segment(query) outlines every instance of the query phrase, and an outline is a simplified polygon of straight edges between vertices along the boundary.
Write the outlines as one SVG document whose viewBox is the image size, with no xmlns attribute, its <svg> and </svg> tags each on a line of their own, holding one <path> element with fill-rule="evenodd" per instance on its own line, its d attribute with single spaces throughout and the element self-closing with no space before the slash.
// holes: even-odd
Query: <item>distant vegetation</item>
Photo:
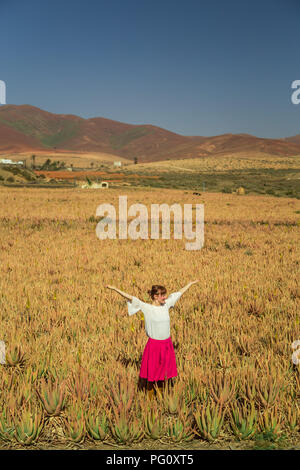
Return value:
<svg viewBox="0 0 300 470">
<path fill-rule="evenodd" d="M 55 161 L 52 162 L 51 159 L 47 159 L 45 163 L 40 167 L 40 170 L 54 171 L 64 169 L 66 168 L 66 166 L 65 162 Z"/>
<path fill-rule="evenodd" d="M 4 124 L 17 130 L 28 136 L 36 136 L 37 133 L 34 127 L 26 121 L 24 120 L 19 120 L 13 121 L 7 120 L 1 117 L 0 121 Z"/>
<path fill-rule="evenodd" d="M 125 146 L 131 142 L 132 141 L 139 138 L 152 133 L 153 132 L 145 127 L 138 127 L 140 128 L 135 128 L 125 132 L 118 135 L 112 136 L 110 138 L 110 143 L 113 149 L 117 150 Z"/>
<path fill-rule="evenodd" d="M 122 174 L 117 175 L 115 169 L 108 169 L 106 173 L 104 178 L 113 179 L 118 183 L 127 183 L 131 186 L 142 187 L 191 190 L 201 193 L 206 192 L 233 193 L 240 187 L 244 188 L 246 194 L 267 195 L 279 197 L 290 197 L 300 199 L 300 178 L 299 157 L 287 158 L 280 160 L 275 157 L 262 159 L 231 157 L 208 158 L 174 161 L 154 162 L 150 164 L 140 163 L 136 165 L 132 164 L 122 169 Z M 44 171 L 55 171 L 60 173 L 53 175 L 49 174 L 45 176 L 67 180 L 76 178 L 83 179 L 87 176 L 92 180 L 104 177 L 103 173 L 79 171 L 70 172 L 66 171 L 66 163 L 58 160 L 53 162 L 49 157 L 42 165 L 38 165 L 36 169 Z M 13 165 L 3 167 L 2 176 L 5 180 L 12 175 L 23 175 L 28 181 L 36 179 L 36 174 L 28 170 Z M 137 156 L 133 159 L 137 162 Z"/>
<path fill-rule="evenodd" d="M 300 170 L 290 169 L 292 170 L 277 170 L 267 169 L 263 170 L 259 170 L 246 170 L 236 171 L 232 170 L 225 172 L 210 172 L 180 173 L 172 171 L 163 173 L 147 171 L 147 174 L 136 171 L 141 177 L 138 181 L 139 186 L 147 186 L 172 189 L 187 189 L 195 191 L 203 191 L 203 183 L 206 192 L 217 192 L 230 193 L 234 191 L 239 187 L 245 188 L 245 193 L 258 194 L 268 194 L 280 197 L 288 196 L 300 199 Z M 288 178 L 291 174 L 295 175 L 295 173 L 299 175 L 299 178 Z M 146 178 L 154 174 L 160 176 L 156 179 L 150 178 Z"/>
<path fill-rule="evenodd" d="M 138 182 L 139 186 L 146 186 L 173 189 L 187 189 L 199 192 L 213 192 L 232 193 L 240 187 L 244 188 L 246 194 L 267 194 L 279 197 L 292 197 L 300 199 L 300 178 L 299 157 L 289 158 L 282 160 L 271 156 L 263 160 L 259 158 L 243 158 L 228 156 L 230 157 L 217 158 L 213 157 L 200 159 L 173 161 L 156 162 L 152 164 L 140 164 L 124 170 L 127 175 L 137 174 L 141 177 Z M 157 178 L 149 178 L 155 174 Z"/>
<path fill-rule="evenodd" d="M 63 122 L 59 122 L 59 125 L 56 120 L 53 126 L 49 121 L 47 124 L 46 133 L 38 129 L 35 123 L 27 120 L 16 120 L 12 121 L 1 118 L 0 121 L 4 124 L 17 130 L 28 136 L 36 138 L 46 147 L 53 147 L 61 144 L 71 138 L 75 136 L 79 129 L 79 125 L 76 123 L 67 121 Z"/>
<path fill-rule="evenodd" d="M 65 122 L 64 125 L 63 129 L 56 133 L 52 135 L 42 135 L 39 139 L 43 145 L 49 147 L 53 147 L 59 145 L 75 136 L 76 136 L 76 134 L 79 129 L 79 125 L 75 123 L 71 122 Z"/>
<path fill-rule="evenodd" d="M 6 178 L 6 181 L 11 182 L 12 175 L 16 176 L 20 176 L 26 180 L 28 181 L 32 181 L 36 180 L 36 177 L 34 173 L 28 169 L 20 168 L 16 166 L 12 166 L 5 167 L 5 168 L 2 174 L 0 174 L 0 181 L 4 181 Z M 9 176 L 5 178 L 5 174 L 6 175 L 9 174 Z"/>
</svg>

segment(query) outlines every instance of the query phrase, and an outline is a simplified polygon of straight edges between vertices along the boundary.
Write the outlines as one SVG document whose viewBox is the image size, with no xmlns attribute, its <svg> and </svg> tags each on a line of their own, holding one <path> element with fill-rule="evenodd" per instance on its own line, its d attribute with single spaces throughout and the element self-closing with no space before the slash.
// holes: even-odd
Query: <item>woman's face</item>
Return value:
<svg viewBox="0 0 300 470">
<path fill-rule="evenodd" d="M 167 299 L 167 295 L 166 293 L 162 294 L 161 291 L 159 294 L 155 294 L 154 296 L 154 300 L 158 302 L 160 305 L 164 305 L 165 303 L 166 297 Z"/>
</svg>

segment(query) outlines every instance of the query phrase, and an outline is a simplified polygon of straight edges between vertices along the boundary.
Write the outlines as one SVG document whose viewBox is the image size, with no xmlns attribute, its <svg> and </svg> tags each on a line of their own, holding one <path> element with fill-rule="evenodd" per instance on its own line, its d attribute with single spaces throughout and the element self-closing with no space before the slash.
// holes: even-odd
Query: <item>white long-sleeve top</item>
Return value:
<svg viewBox="0 0 300 470">
<path fill-rule="evenodd" d="M 145 328 L 147 336 L 150 338 L 158 340 L 162 340 L 166 339 L 170 337 L 170 324 L 169 309 L 175 306 L 175 304 L 182 294 L 181 292 L 176 292 L 171 294 L 165 301 L 165 304 L 161 306 L 155 306 L 144 302 L 135 297 L 133 297 L 131 302 L 127 302 L 129 316 L 136 313 L 140 310 L 143 312 L 145 321 Z"/>
</svg>

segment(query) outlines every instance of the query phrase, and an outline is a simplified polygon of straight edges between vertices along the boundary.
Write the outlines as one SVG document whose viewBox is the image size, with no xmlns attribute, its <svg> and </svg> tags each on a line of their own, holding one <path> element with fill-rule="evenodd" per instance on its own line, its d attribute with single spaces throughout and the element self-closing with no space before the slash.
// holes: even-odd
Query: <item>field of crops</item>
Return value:
<svg viewBox="0 0 300 470">
<path fill-rule="evenodd" d="M 107 201 L 118 209 L 119 189 L 83 191 L 79 188 L 51 190 L 0 187 L 0 339 L 6 344 L 6 364 L 0 365 L 0 447 L 64 448 L 71 446 L 102 448 L 121 446 L 144 449 L 161 447 L 196 448 L 206 443 L 217 444 L 240 443 L 246 446 L 274 448 L 300 445 L 300 366 L 292 362 L 292 343 L 300 338 L 299 323 L 300 289 L 299 262 L 300 201 L 296 198 L 229 194 L 209 192 L 197 197 L 187 190 L 126 188 L 128 204 L 143 203 L 149 208 L 152 203 L 204 203 L 205 231 L 204 247 L 198 251 L 185 251 L 186 239 L 178 240 L 99 240 L 96 235 L 96 207 Z M 141 312 L 129 317 L 125 299 L 104 287 L 109 284 L 150 303 L 147 291 L 154 284 L 163 284 L 171 294 L 196 278 L 201 281 L 189 289 L 170 312 L 171 330 L 179 374 L 172 387 L 150 400 L 146 392 L 138 387 L 138 376 L 142 352 L 147 341 Z"/>
<path fill-rule="evenodd" d="M 72 172 L 68 171 L 49 171 L 39 170 L 41 171 L 36 170 L 34 173 L 39 176 L 43 175 L 48 178 L 53 178 L 65 180 L 74 179 L 84 179 L 87 177 L 94 179 L 96 178 L 112 180 L 110 179 L 114 177 L 114 181 L 122 180 L 128 178 L 128 175 L 121 173 L 110 173 L 98 171 L 76 171 Z M 142 177 L 136 174 L 130 174 L 130 178 L 137 179 Z M 158 176 L 148 176 L 148 178 L 158 178 Z"/>
</svg>

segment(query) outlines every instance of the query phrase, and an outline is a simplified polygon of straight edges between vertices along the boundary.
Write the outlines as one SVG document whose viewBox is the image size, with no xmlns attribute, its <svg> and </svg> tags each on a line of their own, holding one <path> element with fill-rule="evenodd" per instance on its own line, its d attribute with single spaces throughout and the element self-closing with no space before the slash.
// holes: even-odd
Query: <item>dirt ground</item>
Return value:
<svg viewBox="0 0 300 470">
<path fill-rule="evenodd" d="M 86 441 L 81 444 L 76 444 L 72 442 L 65 441 L 65 442 L 60 441 L 46 442 L 39 442 L 35 445 L 29 446 L 23 446 L 16 444 L 6 444 L 0 445 L 1 450 L 22 450 L 26 449 L 31 450 L 103 450 L 107 451 L 130 450 L 136 451 L 153 450 L 199 451 L 200 450 L 254 450 L 300 450 L 300 441 L 298 437 L 285 441 L 277 442 L 249 440 L 241 441 L 234 441 L 225 438 L 216 442 L 207 442 L 200 439 L 194 439 L 190 442 L 181 442 L 176 444 L 164 439 L 153 440 L 149 439 L 145 439 L 141 442 L 130 445 L 119 445 L 111 441 L 99 442 Z"/>
</svg>

